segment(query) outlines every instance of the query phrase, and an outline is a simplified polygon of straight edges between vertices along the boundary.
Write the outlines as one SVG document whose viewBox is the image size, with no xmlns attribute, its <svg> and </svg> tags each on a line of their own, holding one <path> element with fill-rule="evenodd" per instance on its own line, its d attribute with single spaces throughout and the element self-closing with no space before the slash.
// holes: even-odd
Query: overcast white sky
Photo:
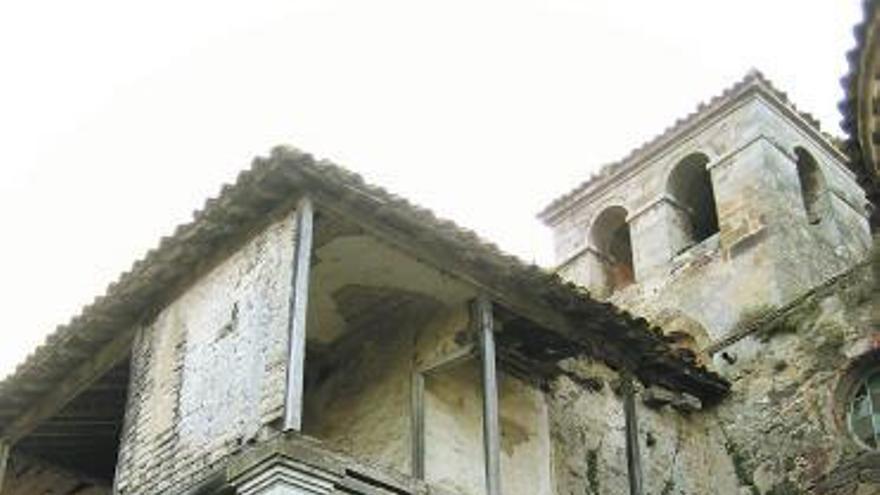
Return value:
<svg viewBox="0 0 880 495">
<path fill-rule="evenodd" d="M 274 144 L 288 143 L 337 162 L 476 231 L 526 260 L 550 265 L 550 237 L 533 217 L 541 207 L 585 178 L 600 165 L 618 158 L 757 66 L 804 109 L 817 115 L 831 133 L 839 134 L 837 104 L 842 95 L 838 81 L 845 71 L 845 52 L 853 45 L 852 28 L 860 16 L 857 0 L 629 0 L 447 0 L 434 2 L 381 0 L 189 1 L 52 1 L 0 2 L 0 262 L 0 377 L 8 372 L 57 325 L 65 322 L 178 223 L 184 222 L 257 154 L 266 154 Z"/>
</svg>

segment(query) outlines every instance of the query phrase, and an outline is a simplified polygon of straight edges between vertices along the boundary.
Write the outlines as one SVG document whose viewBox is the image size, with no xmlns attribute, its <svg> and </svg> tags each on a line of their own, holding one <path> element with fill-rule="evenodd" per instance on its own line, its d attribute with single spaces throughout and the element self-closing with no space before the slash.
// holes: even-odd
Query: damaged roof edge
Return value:
<svg viewBox="0 0 880 495">
<path fill-rule="evenodd" d="M 869 114 L 873 114 L 874 122 L 880 121 L 880 107 L 873 100 L 870 84 L 877 84 L 871 69 L 872 53 L 876 51 L 878 31 L 880 27 L 880 0 L 862 0 L 862 19 L 853 29 L 855 45 L 846 55 L 848 70 L 840 81 L 844 94 L 843 100 L 837 105 L 842 115 L 840 126 L 848 136 L 843 148 L 850 158 L 848 165 L 857 176 L 859 184 L 866 190 L 869 200 L 876 206 L 872 215 L 872 223 L 876 228 L 880 223 L 880 210 L 876 207 L 880 202 L 880 179 L 877 175 L 877 157 L 863 146 L 870 146 L 871 139 L 877 141 L 880 129 L 868 127 Z"/>
<path fill-rule="evenodd" d="M 620 352 L 633 354 L 624 364 L 638 367 L 633 371 L 641 378 L 660 384 L 664 382 L 709 401 L 724 395 L 730 386 L 718 376 L 685 360 L 675 358 L 658 329 L 651 328 L 644 319 L 635 317 L 609 304 L 592 300 L 585 291 L 534 265 L 528 265 L 479 238 L 476 234 L 384 190 L 368 184 L 359 176 L 327 161 L 316 162 L 311 155 L 289 147 L 275 147 L 268 158 L 256 158 L 250 168 L 240 173 L 235 183 L 224 185 L 219 195 L 206 201 L 204 207 L 195 213 L 191 222 L 180 225 L 127 271 L 66 324 L 60 326 L 8 376 L 0 382 L 0 405 L 19 404 L 22 409 L 45 394 L 47 385 L 59 381 L 69 370 L 86 362 L 91 354 L 124 331 L 130 331 L 148 316 L 170 302 L 187 282 L 207 269 L 208 260 L 239 242 L 281 209 L 291 209 L 296 198 L 313 189 L 320 189 L 339 203 L 362 209 L 381 223 L 397 229 L 420 247 L 448 250 L 451 259 L 481 281 L 511 288 L 524 288 L 524 292 L 553 308 L 585 333 L 585 337 L 597 345 L 605 343 L 619 348 Z"/>
<path fill-rule="evenodd" d="M 619 160 L 606 165 L 572 190 L 556 198 L 537 214 L 537 218 L 548 225 L 561 213 L 576 203 L 592 190 L 605 184 L 660 152 L 666 147 L 680 138 L 680 136 L 692 131 L 714 115 L 748 95 L 757 92 L 769 97 L 769 100 L 798 120 L 802 121 L 806 129 L 811 130 L 829 150 L 839 155 L 842 160 L 845 156 L 834 141 L 833 137 L 822 132 L 820 122 L 812 115 L 797 108 L 789 99 L 786 93 L 780 90 L 757 69 L 752 69 L 745 77 L 706 102 L 700 103 L 693 112 L 677 120 L 659 134 L 644 143 Z"/>
</svg>

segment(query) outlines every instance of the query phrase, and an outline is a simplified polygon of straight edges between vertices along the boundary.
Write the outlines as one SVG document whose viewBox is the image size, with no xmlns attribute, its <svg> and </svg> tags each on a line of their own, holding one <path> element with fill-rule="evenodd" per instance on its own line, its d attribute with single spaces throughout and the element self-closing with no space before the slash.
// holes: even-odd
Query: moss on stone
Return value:
<svg viewBox="0 0 880 495">
<path fill-rule="evenodd" d="M 791 384 L 787 386 L 781 386 L 778 388 L 774 388 L 768 391 L 767 396 L 770 400 L 770 403 L 778 407 L 787 401 L 799 392 L 799 388 L 798 384 Z"/>
<path fill-rule="evenodd" d="M 767 304 L 760 304 L 749 307 L 743 310 L 735 328 L 739 330 L 745 330 L 758 324 L 766 318 L 776 310 L 774 306 Z"/>
<path fill-rule="evenodd" d="M 825 321 L 816 329 L 816 333 L 821 337 L 821 341 L 815 351 L 818 366 L 827 368 L 834 365 L 837 360 L 841 357 L 841 349 L 844 345 L 846 340 L 846 330 L 841 323 L 833 321 Z"/>
<path fill-rule="evenodd" d="M 766 343 L 775 336 L 786 334 L 793 334 L 798 333 L 810 327 L 816 320 L 819 316 L 821 310 L 818 303 L 814 298 L 810 298 L 783 316 L 775 319 L 757 330 L 756 335 L 759 341 Z"/>
<path fill-rule="evenodd" d="M 670 495 L 672 494 L 675 487 L 675 485 L 674 481 L 670 478 L 665 481 L 665 482 L 663 487 L 660 493 L 660 495 Z"/>
<path fill-rule="evenodd" d="M 851 308 L 857 307 L 871 300 L 874 294 L 876 287 L 872 280 L 858 280 L 850 287 L 848 287 L 844 290 L 839 292 L 839 297 L 846 307 Z"/>
<path fill-rule="evenodd" d="M 795 484 L 788 480 L 785 480 L 773 486 L 765 495 L 800 495 L 802 492 Z"/>
<path fill-rule="evenodd" d="M 733 442 L 728 440 L 725 444 L 725 448 L 733 463 L 735 474 L 741 486 L 749 487 L 753 495 L 760 495 L 759 491 L 755 485 L 751 470 L 748 465 L 750 460 L 747 455 L 739 450 L 737 446 Z"/>
</svg>

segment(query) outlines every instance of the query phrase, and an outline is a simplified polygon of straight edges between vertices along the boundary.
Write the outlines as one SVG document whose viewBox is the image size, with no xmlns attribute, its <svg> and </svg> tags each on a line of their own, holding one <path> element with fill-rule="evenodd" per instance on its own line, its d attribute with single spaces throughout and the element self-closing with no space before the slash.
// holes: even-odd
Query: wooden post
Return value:
<svg viewBox="0 0 880 495">
<path fill-rule="evenodd" d="M 414 371 L 412 375 L 411 392 L 411 473 L 414 478 L 419 479 L 424 479 L 425 473 L 425 414 L 424 403 L 425 377 L 420 371 Z"/>
<path fill-rule="evenodd" d="M 626 447 L 629 482 L 631 495 L 642 495 L 642 481 L 641 462 L 639 448 L 638 422 L 635 405 L 635 392 L 631 377 L 625 375 L 623 385 L 624 407 L 626 430 Z"/>
<path fill-rule="evenodd" d="M 486 297 L 480 296 L 473 304 L 473 318 L 480 340 L 480 351 L 482 360 L 483 429 L 486 487 L 487 495 L 501 495 L 500 476 L 500 437 L 498 399 L 493 315 L 492 304 Z"/>
<path fill-rule="evenodd" d="M 313 207 L 311 201 L 307 196 L 298 201 L 296 209 L 296 220 L 294 238 L 295 242 L 289 310 L 288 341 L 288 356 L 283 430 L 288 431 L 292 430 L 301 431 L 302 419 L 306 338 L 306 329 L 310 270 L 313 230 Z"/>
<path fill-rule="evenodd" d="M 470 359 L 476 357 L 476 346 L 472 343 L 458 348 L 447 354 L 413 371 L 411 386 L 411 440 L 412 458 L 411 473 L 414 478 L 424 479 L 425 473 L 425 381 L 428 377 L 436 375 L 453 368 Z"/>
<path fill-rule="evenodd" d="M 4 492 L 3 491 L 4 480 L 11 448 L 10 444 L 0 438 L 0 493 Z"/>
</svg>

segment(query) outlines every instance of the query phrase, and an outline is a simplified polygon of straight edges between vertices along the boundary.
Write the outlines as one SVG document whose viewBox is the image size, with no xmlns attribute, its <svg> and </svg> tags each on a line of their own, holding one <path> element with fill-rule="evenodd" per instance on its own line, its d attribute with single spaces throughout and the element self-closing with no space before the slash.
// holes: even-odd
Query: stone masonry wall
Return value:
<svg viewBox="0 0 880 495">
<path fill-rule="evenodd" d="M 611 301 L 652 318 L 662 310 L 676 309 L 702 325 L 713 341 L 724 337 L 741 318 L 743 310 L 761 303 L 780 305 L 863 259 L 870 245 L 863 194 L 838 155 L 757 96 L 739 103 L 668 149 L 605 185 L 596 186 L 590 197 L 573 204 L 552 223 L 561 275 L 591 289 L 596 295 L 609 295 L 602 285 L 601 266 L 590 246 L 590 230 L 594 219 L 609 206 L 619 205 L 627 209 L 637 283 L 611 295 Z M 714 192 L 720 232 L 683 252 L 676 251 L 677 207 L 669 198 L 668 177 L 676 165 L 684 158 L 695 152 L 706 154 Z M 816 160 L 825 183 L 819 200 L 821 220 L 817 225 L 808 221 L 802 198 L 796 163 L 795 147 L 805 148 Z"/>
<path fill-rule="evenodd" d="M 669 405 L 659 406 L 645 399 L 649 394 L 639 387 L 636 403 L 645 494 L 659 495 L 682 494 L 756 495 L 872 495 L 880 491 L 880 457 L 871 454 L 852 439 L 845 421 L 851 364 L 871 354 L 875 366 L 880 364 L 880 293 L 872 275 L 872 265 L 862 264 L 843 277 L 814 290 L 779 317 L 756 327 L 755 333 L 719 351 L 712 365 L 732 383 L 732 394 L 721 403 L 701 411 L 681 412 Z M 587 359 L 568 362 L 569 373 L 551 384 L 549 401 L 557 494 L 628 494 L 623 406 L 615 384 L 620 380 L 615 372 Z M 755 311 L 740 324 L 746 325 L 771 309 L 754 307 Z"/>
<path fill-rule="evenodd" d="M 625 178 L 619 180 L 568 210 L 554 225 L 559 261 L 569 260 L 560 273 L 589 287 L 599 266 L 587 248 L 592 218 L 609 205 L 620 204 L 628 208 L 637 283 L 611 294 L 610 300 L 652 320 L 669 332 L 689 333 L 694 350 L 722 346 L 713 356 L 698 356 L 732 382 L 732 394 L 718 405 L 697 413 L 671 415 L 668 406 L 654 410 L 639 402 L 640 436 L 646 494 L 701 493 L 764 495 L 818 494 L 857 495 L 880 493 L 880 469 L 871 470 L 867 452 L 852 440 L 845 422 L 847 376 L 853 361 L 872 354 L 880 362 L 880 299 L 866 258 L 879 255 L 867 229 L 863 194 L 834 153 L 767 103 L 755 98 L 717 118 Z M 609 390 L 591 391 L 564 377 L 555 383 L 551 411 L 557 454 L 568 466 L 555 467 L 560 493 L 603 493 L 624 493 L 625 473 L 614 471 L 614 462 L 623 465 L 622 405 Z M 671 205 L 657 200 L 669 171 L 685 154 L 696 151 L 707 154 L 721 231 L 679 254 L 668 250 Z M 795 147 L 803 147 L 817 160 L 825 185 L 816 204 L 821 221 L 808 221 L 797 172 Z M 763 321 L 756 332 L 732 344 L 724 340 L 754 326 Z M 585 375 L 605 376 L 594 364 L 578 371 Z M 765 321 L 767 316 L 792 305 L 781 317 Z M 581 434 L 585 441 L 567 442 Z"/>
<path fill-rule="evenodd" d="M 555 380 L 550 387 L 549 404 L 556 489 L 558 495 L 629 494 L 626 452 L 625 418 L 618 374 L 603 365 L 584 358 L 567 363 L 570 373 Z M 723 432 L 718 426 L 713 411 L 700 411 L 686 414 L 669 406 L 650 408 L 643 404 L 644 390 L 638 385 L 636 402 L 644 493 L 654 495 L 673 495 L 738 494 L 740 489 L 732 459 L 726 450 Z"/>
<path fill-rule="evenodd" d="M 783 495 L 788 494 L 813 493 L 849 495 L 879 492 L 880 488 L 880 466 L 875 470 L 873 481 L 860 480 L 858 470 L 834 488 L 818 483 L 867 453 L 851 438 L 845 419 L 848 397 L 844 391 L 850 363 L 880 349 L 880 300 L 869 266 L 863 266 L 830 286 L 818 290 L 780 318 L 759 328 L 756 333 L 722 350 L 732 362 L 716 358 L 716 367 L 733 385 L 731 397 L 718 406 L 717 413 L 742 481 L 752 487 L 752 493 Z"/>
<path fill-rule="evenodd" d="M 244 443 L 256 437 L 282 413 L 285 376 L 287 315 L 293 250 L 293 213 L 271 225 L 190 287 L 139 332 L 132 352 L 132 377 L 115 483 L 116 494 L 172 493 L 190 485 Z"/>
</svg>

